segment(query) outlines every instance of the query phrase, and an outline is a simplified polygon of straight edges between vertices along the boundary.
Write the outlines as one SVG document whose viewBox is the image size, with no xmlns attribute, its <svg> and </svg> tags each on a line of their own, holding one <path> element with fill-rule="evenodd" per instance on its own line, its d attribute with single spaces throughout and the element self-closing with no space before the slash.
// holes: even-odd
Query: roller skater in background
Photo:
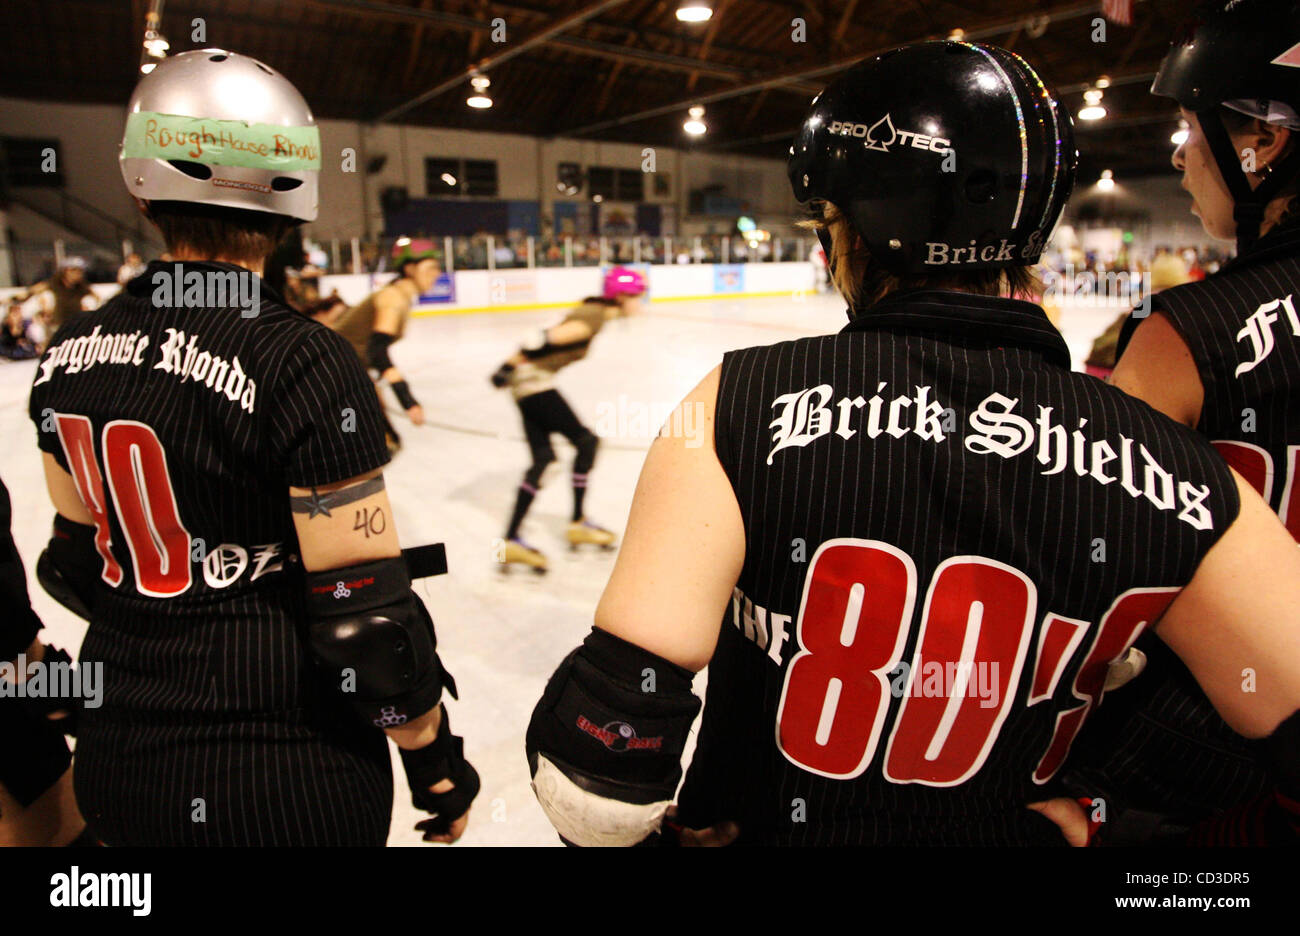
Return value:
<svg viewBox="0 0 1300 936">
<path fill-rule="evenodd" d="M 492 377 L 492 383 L 499 388 L 509 387 L 520 410 L 533 461 L 523 477 L 505 538 L 505 548 L 498 560 L 504 570 L 515 564 L 525 565 L 542 574 L 547 570 L 546 556 L 520 538 L 520 527 L 537 493 L 545 469 L 557 459 L 549 437 L 559 432 L 577 448 L 572 474 L 574 496 L 572 520 L 565 535 L 572 550 L 588 543 L 610 550 L 616 540 L 613 533 L 589 521 L 582 510 L 589 476 L 599 444 L 597 436 L 581 423 L 571 407 L 554 386 L 554 375 L 567 365 L 585 358 L 593 340 L 608 319 L 633 314 L 638 310 L 647 287 L 643 275 L 625 267 L 614 267 L 606 274 L 602 296 L 585 298 L 564 320 L 544 332 L 535 344 L 524 348 L 505 362 Z"/>
<path fill-rule="evenodd" d="M 423 409 L 413 395 L 405 378 L 389 357 L 389 347 L 403 336 L 412 306 L 419 296 L 430 292 L 441 270 L 431 241 L 401 238 L 395 243 L 393 267 L 399 274 L 397 278 L 368 297 L 359 305 L 343 313 L 331 326 L 348 340 L 379 389 L 379 381 L 387 382 L 414 425 L 421 425 L 424 421 Z M 387 445 L 394 455 L 401 447 L 400 437 L 385 414 Z"/>
</svg>

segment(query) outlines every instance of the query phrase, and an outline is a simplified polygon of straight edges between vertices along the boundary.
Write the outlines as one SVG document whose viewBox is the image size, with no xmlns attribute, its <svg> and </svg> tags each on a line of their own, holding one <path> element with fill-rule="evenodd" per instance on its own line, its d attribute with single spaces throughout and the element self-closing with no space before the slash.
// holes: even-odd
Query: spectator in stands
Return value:
<svg viewBox="0 0 1300 936">
<path fill-rule="evenodd" d="M 9 301 L 3 323 L 0 327 L 0 358 L 12 360 L 21 360 L 35 357 L 38 353 L 37 342 L 29 331 L 30 324 L 23 315 L 22 304 L 16 298 Z"/>
<path fill-rule="evenodd" d="M 1186 283 L 1191 281 L 1188 265 L 1184 259 L 1167 246 L 1157 247 L 1157 253 L 1151 265 L 1151 278 L 1152 290 L 1156 292 Z"/>
<path fill-rule="evenodd" d="M 1195 252 L 1189 250 L 1180 255 L 1167 246 L 1159 246 L 1151 266 L 1150 288 L 1153 294 L 1163 290 L 1188 283 L 1193 279 L 1185 257 L 1189 252 L 1195 260 Z M 1121 329 L 1130 316 L 1130 310 L 1125 310 L 1094 343 L 1086 363 L 1086 372 L 1102 379 L 1108 378 L 1114 369 L 1116 362 L 1116 354 Z"/>
<path fill-rule="evenodd" d="M 124 286 L 133 279 L 145 272 L 146 267 L 138 253 L 132 252 L 127 257 L 124 263 L 119 267 L 116 278 L 118 284 Z"/>
<path fill-rule="evenodd" d="M 322 270 L 313 264 L 309 263 L 298 269 L 287 269 L 288 288 L 292 298 L 292 303 L 296 308 L 305 309 L 314 305 L 319 302 L 321 298 L 319 286 Z"/>
</svg>

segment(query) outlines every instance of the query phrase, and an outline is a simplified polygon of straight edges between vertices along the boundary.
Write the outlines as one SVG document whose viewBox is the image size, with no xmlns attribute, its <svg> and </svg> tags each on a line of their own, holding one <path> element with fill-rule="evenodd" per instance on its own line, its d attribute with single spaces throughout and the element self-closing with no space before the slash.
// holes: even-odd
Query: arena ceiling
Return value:
<svg viewBox="0 0 1300 936">
<path fill-rule="evenodd" d="M 1188 0 L 1135 0 L 1130 26 L 1107 22 L 1104 42 L 1095 41 L 1102 0 L 712 0 L 712 20 L 685 25 L 676 19 L 677 0 L 220 0 L 165 0 L 161 29 L 174 51 L 218 45 L 256 56 L 284 72 L 304 93 L 318 116 L 677 146 L 782 157 L 807 103 L 840 66 L 906 41 L 945 37 L 954 29 L 1022 53 L 1062 92 L 1074 112 L 1083 105 L 1082 92 L 1104 74 L 1112 80 L 1104 101 L 1109 117 L 1083 126 L 1078 137 L 1086 174 L 1109 168 L 1128 175 L 1168 171 L 1177 114 L 1173 103 L 1149 96 L 1148 87 Z M 5 0 L 0 5 L 0 95 L 49 100 L 124 104 L 138 75 L 147 0 Z M 484 111 L 467 108 L 468 78 L 476 67 L 490 78 L 494 106 Z M 704 103 L 709 133 L 694 141 L 681 131 L 687 107 Z M 196 17 L 203 20 L 207 42 L 191 41 Z M 799 19 L 804 23 L 804 42 L 792 41 Z"/>
</svg>

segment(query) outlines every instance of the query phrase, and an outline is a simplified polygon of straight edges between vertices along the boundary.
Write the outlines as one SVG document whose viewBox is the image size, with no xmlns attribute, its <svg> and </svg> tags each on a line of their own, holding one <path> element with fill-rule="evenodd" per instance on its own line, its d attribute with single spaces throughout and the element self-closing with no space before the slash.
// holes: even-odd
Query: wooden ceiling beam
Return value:
<svg viewBox="0 0 1300 936">
<path fill-rule="evenodd" d="M 835 28 L 832 35 L 833 43 L 836 48 L 842 48 L 845 35 L 852 19 L 853 14 L 857 6 L 858 0 L 848 0 L 841 15 L 840 19 Z"/>
<path fill-rule="evenodd" d="M 696 57 L 702 61 L 706 61 L 711 47 L 731 0 L 720 0 L 711 18 L 704 38 Z M 693 91 L 699 77 L 699 71 L 692 71 L 689 75 L 687 83 L 687 91 Z"/>
<path fill-rule="evenodd" d="M 419 50 L 424 38 L 424 33 L 427 26 L 423 23 L 414 24 L 408 51 L 407 61 L 403 74 L 403 84 L 409 84 L 414 76 L 416 65 L 419 59 Z M 420 0 L 420 9 L 427 10 L 432 9 L 432 0 Z M 477 33 L 473 36 L 477 39 Z"/>
</svg>

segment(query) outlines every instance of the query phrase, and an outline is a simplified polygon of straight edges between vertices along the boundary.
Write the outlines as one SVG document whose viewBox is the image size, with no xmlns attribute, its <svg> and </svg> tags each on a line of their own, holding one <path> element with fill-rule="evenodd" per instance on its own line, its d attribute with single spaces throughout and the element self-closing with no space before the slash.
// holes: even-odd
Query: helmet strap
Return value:
<svg viewBox="0 0 1300 936">
<path fill-rule="evenodd" d="M 1272 166 L 1268 175 L 1259 186 L 1252 189 L 1238 153 L 1215 107 L 1197 111 L 1197 116 L 1223 178 L 1234 200 L 1234 218 L 1236 222 L 1238 251 L 1243 253 L 1258 241 L 1268 205 L 1276 195 L 1300 170 L 1300 145 L 1293 152 Z"/>
<path fill-rule="evenodd" d="M 833 240 L 827 228 L 823 226 L 816 229 L 816 235 L 824 251 L 830 273 L 833 278 L 835 272 L 833 256 Z"/>
<path fill-rule="evenodd" d="M 830 278 L 833 286 L 836 268 L 836 263 L 833 257 L 833 239 L 827 227 L 823 226 L 816 229 L 816 235 L 825 254 Z M 848 319 L 853 322 L 855 316 L 854 311 L 851 305 L 846 311 Z"/>
</svg>

